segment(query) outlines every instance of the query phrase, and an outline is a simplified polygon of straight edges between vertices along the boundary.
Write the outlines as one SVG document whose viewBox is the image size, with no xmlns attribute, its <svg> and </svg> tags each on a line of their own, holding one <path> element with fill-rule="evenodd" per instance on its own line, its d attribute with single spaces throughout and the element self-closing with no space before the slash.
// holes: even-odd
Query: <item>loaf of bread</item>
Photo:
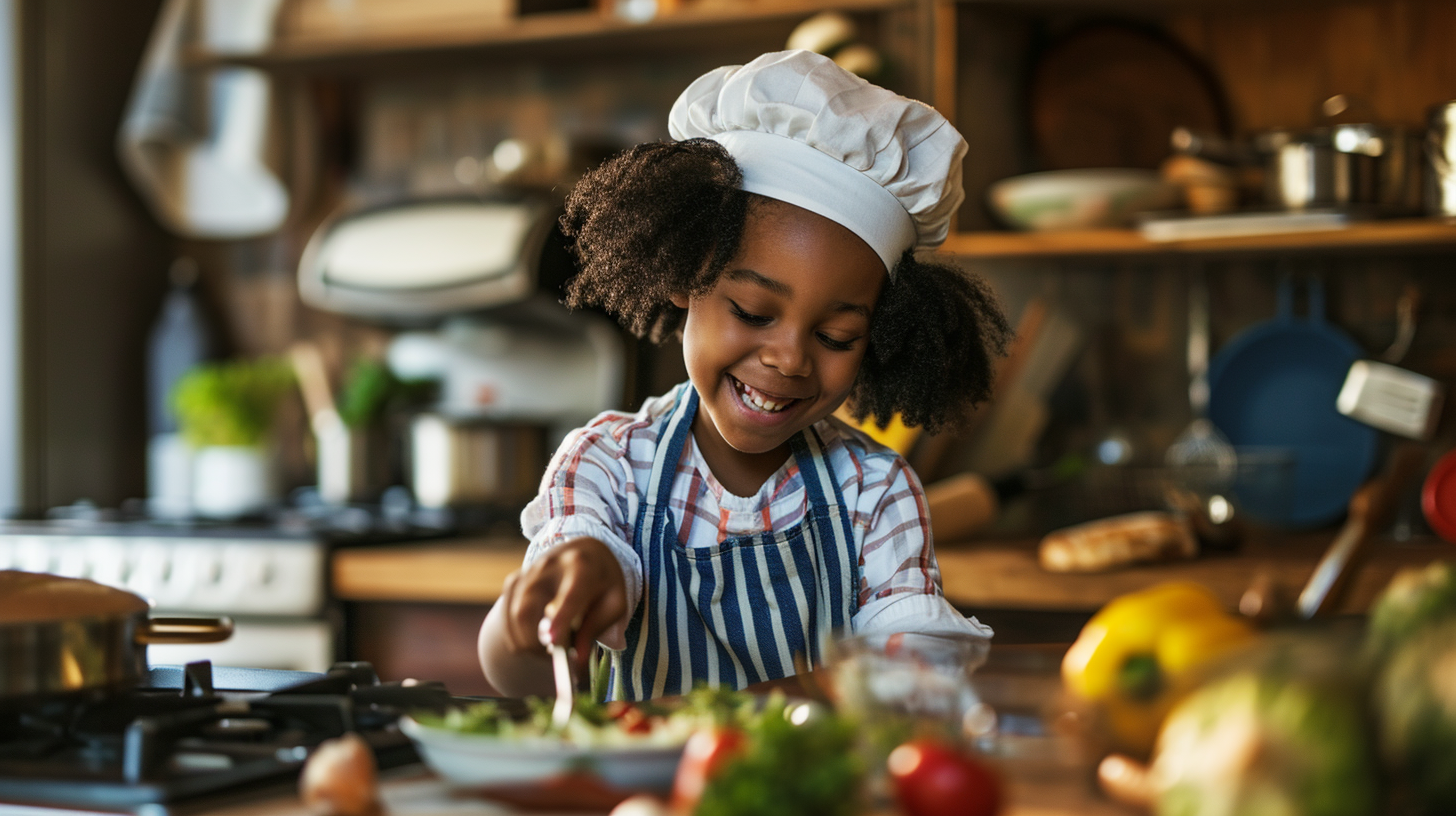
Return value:
<svg viewBox="0 0 1456 816">
<path fill-rule="evenodd" d="M 1055 531 L 1043 537 L 1039 549 L 1039 562 L 1044 569 L 1055 572 L 1099 572 L 1139 563 L 1191 558 L 1197 555 L 1197 541 L 1185 521 L 1170 513 L 1150 511 L 1134 513 L 1102 519 Z"/>
</svg>

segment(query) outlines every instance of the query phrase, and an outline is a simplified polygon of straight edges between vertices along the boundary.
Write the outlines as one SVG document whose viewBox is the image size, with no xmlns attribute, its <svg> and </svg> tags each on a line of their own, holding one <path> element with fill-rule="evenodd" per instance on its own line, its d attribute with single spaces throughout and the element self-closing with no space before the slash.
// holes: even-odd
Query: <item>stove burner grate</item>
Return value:
<svg viewBox="0 0 1456 816">
<path fill-rule="evenodd" d="M 291 780 L 318 743 L 354 730 L 369 742 L 382 768 L 416 761 L 410 741 L 395 727 L 400 715 L 417 710 L 443 711 L 451 705 L 451 697 L 440 683 L 381 683 L 368 663 L 341 663 L 324 674 L 216 668 L 204 661 L 171 671 L 154 672 L 146 687 L 45 701 L 0 712 L 0 802 L 127 811 L 145 807 L 151 814 L 191 798 L 262 782 Z"/>
</svg>

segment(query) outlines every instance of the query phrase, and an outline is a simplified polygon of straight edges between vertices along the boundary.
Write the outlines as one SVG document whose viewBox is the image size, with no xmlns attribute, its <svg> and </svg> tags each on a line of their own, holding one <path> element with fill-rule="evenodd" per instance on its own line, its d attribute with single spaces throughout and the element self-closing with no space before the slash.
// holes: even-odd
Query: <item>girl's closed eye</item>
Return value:
<svg viewBox="0 0 1456 816">
<path fill-rule="evenodd" d="M 843 340 L 836 339 L 824 333 L 820 333 L 817 335 L 820 342 L 827 348 L 834 351 L 851 351 L 861 338 L 857 336 L 855 337 Z"/>
<path fill-rule="evenodd" d="M 736 301 L 729 300 L 732 312 L 741 321 L 749 325 L 759 327 L 764 326 L 771 322 L 771 318 L 766 316 L 756 314 L 749 312 L 741 307 Z"/>
</svg>

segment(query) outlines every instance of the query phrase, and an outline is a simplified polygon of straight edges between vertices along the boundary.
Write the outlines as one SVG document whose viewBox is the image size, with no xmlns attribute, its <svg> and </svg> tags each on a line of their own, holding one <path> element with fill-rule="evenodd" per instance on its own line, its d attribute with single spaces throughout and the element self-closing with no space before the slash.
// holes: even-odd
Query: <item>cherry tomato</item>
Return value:
<svg viewBox="0 0 1456 816">
<path fill-rule="evenodd" d="M 1001 784 L 995 773 L 973 757 L 951 745 L 931 739 L 915 739 L 898 746 L 888 755 L 887 766 L 899 803 L 906 816 L 994 816 L 1001 807 Z"/>
<path fill-rule="evenodd" d="M 630 734 L 641 734 L 650 733 L 655 725 L 653 719 L 639 708 L 634 706 L 630 706 L 615 718 L 619 728 L 624 732 Z"/>
<path fill-rule="evenodd" d="M 673 811 L 680 813 L 690 813 L 695 809 L 710 779 L 730 759 L 742 752 L 745 744 L 745 736 L 740 730 L 728 728 L 709 728 L 696 731 L 688 739 L 675 776 L 672 797 Z"/>
</svg>

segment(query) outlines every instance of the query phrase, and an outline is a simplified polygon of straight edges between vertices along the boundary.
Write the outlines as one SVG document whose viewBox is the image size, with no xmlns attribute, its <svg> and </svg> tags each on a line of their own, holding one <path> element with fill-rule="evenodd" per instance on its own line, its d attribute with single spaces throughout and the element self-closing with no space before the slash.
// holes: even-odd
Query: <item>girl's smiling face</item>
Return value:
<svg viewBox="0 0 1456 816">
<path fill-rule="evenodd" d="M 880 258 L 863 240 L 838 223 L 794 205 L 758 197 L 750 207 L 738 253 L 709 292 L 691 300 L 676 296 L 673 303 L 688 310 L 682 334 L 687 371 L 702 400 L 692 431 L 711 469 L 729 491 L 748 496 L 780 466 L 788 452 L 787 443 L 794 434 L 832 413 L 850 393 L 866 349 L 871 315 L 887 276 Z"/>
</svg>

